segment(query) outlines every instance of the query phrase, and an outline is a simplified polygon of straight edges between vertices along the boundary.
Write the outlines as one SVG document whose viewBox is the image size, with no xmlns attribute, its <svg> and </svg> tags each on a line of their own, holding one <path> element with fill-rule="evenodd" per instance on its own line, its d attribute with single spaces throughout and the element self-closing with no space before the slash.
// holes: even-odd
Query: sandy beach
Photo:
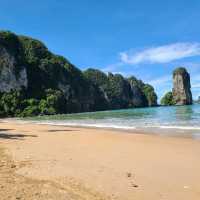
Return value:
<svg viewBox="0 0 200 200">
<path fill-rule="evenodd" d="M 111 200 L 189 200 L 200 200 L 200 141 L 187 138 L 177 138 L 149 135 L 128 133 L 121 131 L 98 129 L 77 128 L 58 126 L 31 124 L 21 124 L 14 121 L 9 122 L 0 122 L 0 195 L 2 200 L 15 199 L 44 199 L 97 200 Z"/>
</svg>

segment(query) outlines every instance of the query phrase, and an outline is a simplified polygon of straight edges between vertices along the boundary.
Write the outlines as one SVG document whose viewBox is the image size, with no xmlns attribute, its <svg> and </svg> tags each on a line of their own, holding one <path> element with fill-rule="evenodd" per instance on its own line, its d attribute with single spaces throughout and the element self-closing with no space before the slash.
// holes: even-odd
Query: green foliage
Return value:
<svg viewBox="0 0 200 200">
<path fill-rule="evenodd" d="M 30 64 L 39 64 L 40 60 L 46 58 L 50 56 L 50 53 L 46 47 L 42 42 L 38 41 L 38 40 L 23 36 L 19 36 L 19 39 L 22 45 L 23 51 L 24 56 L 27 63 Z"/>
<path fill-rule="evenodd" d="M 16 35 L 13 33 L 9 31 L 1 31 L 0 34 L 0 45 L 4 47 L 9 50 L 10 50 L 10 52 L 14 54 L 15 56 L 17 52 L 18 54 L 19 46 L 20 46 L 19 41 L 17 35 Z"/>
<path fill-rule="evenodd" d="M 155 92 L 153 87 L 151 85 L 147 84 L 146 83 L 142 89 L 148 101 L 148 105 L 151 106 L 157 106 L 157 96 Z"/>
<path fill-rule="evenodd" d="M 138 80 L 136 77 L 132 76 L 129 78 L 128 77 L 128 81 L 132 83 L 133 85 L 138 86 L 141 90 L 145 85 L 142 80 Z"/>
<path fill-rule="evenodd" d="M 177 74 L 187 74 L 187 70 L 183 67 L 180 67 L 176 68 L 173 72 L 173 76 L 175 76 Z"/>
<path fill-rule="evenodd" d="M 151 85 L 143 83 L 141 80 L 139 80 L 136 78 L 132 76 L 132 78 L 131 76 L 128 80 L 136 86 L 140 88 L 143 93 L 145 97 L 144 101 L 144 105 L 146 104 L 146 100 L 148 102 L 148 106 L 157 106 L 157 96 L 155 92 L 153 87 Z"/>
<path fill-rule="evenodd" d="M 30 106 L 26 107 L 20 115 L 20 117 L 28 117 L 35 116 L 40 114 L 40 110 L 39 110 L 38 106 Z"/>
<path fill-rule="evenodd" d="M 124 77 L 118 74 L 114 75 L 110 73 L 108 75 L 109 84 L 108 85 L 108 95 L 112 98 L 118 97 L 122 95 L 123 95 L 123 90 L 125 86 L 126 82 L 124 78 L 122 78 Z"/>
<path fill-rule="evenodd" d="M 93 69 L 90 68 L 84 72 L 85 77 L 90 80 L 96 85 L 101 88 L 106 95 L 107 102 L 109 105 L 110 110 L 111 109 L 122 108 L 134 107 L 139 105 L 134 105 L 132 98 L 136 98 L 132 95 L 131 89 L 131 85 L 134 86 L 140 96 L 139 98 L 141 98 L 140 105 L 145 106 L 153 106 L 157 105 L 157 97 L 152 86 L 148 85 L 145 85 L 142 81 L 137 79 L 133 76 L 127 79 L 126 79 L 122 76 L 118 74 L 114 75 L 111 73 L 108 74 L 108 76 L 104 73 L 99 70 Z"/>
<path fill-rule="evenodd" d="M 71 98 L 67 103 L 73 102 L 73 106 L 77 107 L 77 111 L 81 111 L 81 107 L 84 108 L 84 97 L 88 98 L 90 95 L 90 91 L 88 91 L 88 82 L 83 75 L 81 71 L 74 66 L 66 59 L 64 57 L 55 55 L 48 51 L 45 45 L 39 41 L 28 37 L 20 36 L 20 40 L 22 44 L 24 53 L 24 61 L 26 64 L 29 83 L 28 86 L 28 96 L 40 99 L 45 98 L 45 91 L 47 88 L 51 88 L 54 90 L 60 89 L 60 84 L 67 87 L 63 89 L 69 88 L 66 95 L 65 93 L 66 98 Z M 74 102 L 77 100 L 83 103 L 81 106 Z"/>
<path fill-rule="evenodd" d="M 173 100 L 173 96 L 172 92 L 167 92 L 161 100 L 161 105 L 167 105 L 165 106 L 175 105 L 175 101 Z"/>
<path fill-rule="evenodd" d="M 41 100 L 39 104 L 39 108 L 42 114 L 45 115 L 49 115 L 49 113 L 50 115 L 49 109 L 51 112 L 52 108 L 51 106 L 51 110 L 46 100 L 42 99 Z M 54 108 L 53 110 L 54 112 L 50 114 L 56 114 L 55 113 L 55 109 Z"/>
<path fill-rule="evenodd" d="M 103 102 L 104 108 L 115 109 L 126 108 L 129 106 L 130 92 L 130 87 L 128 81 L 122 76 L 118 74 L 114 75 L 110 73 L 107 75 L 99 70 L 93 69 L 90 68 L 84 72 L 85 77 L 91 81 L 94 84 L 100 88 L 103 94 L 104 98 L 104 102 L 100 101 Z"/>
<path fill-rule="evenodd" d="M 133 107 L 135 106 L 130 102 L 133 97 L 129 80 L 118 74 L 114 75 L 110 73 L 107 75 L 99 70 L 89 69 L 82 73 L 82 72 L 62 56 L 55 55 L 49 51 L 43 43 L 35 39 L 23 36 L 18 36 L 8 31 L 0 32 L 0 49 L 6 49 L 6 50 L 14 60 L 14 69 L 17 76 L 22 67 L 26 69 L 28 81 L 28 86 L 26 89 L 19 91 L 12 91 L 0 94 L 0 116 L 21 116 L 48 115 L 53 114 L 102 110 L 109 109 L 115 109 Z M 136 85 L 138 90 L 140 90 L 142 98 L 147 98 L 150 106 L 156 104 L 157 97 L 152 87 L 146 85 L 141 81 L 132 76 L 132 80 Z M 5 63 L 1 57 L 0 68 L 9 66 L 8 58 L 5 58 Z"/>
<path fill-rule="evenodd" d="M 1 112 L 0 114 L 2 117 L 7 116 L 18 116 L 23 109 L 23 102 L 22 104 L 24 97 L 25 99 L 24 91 L 12 91 L 8 93 L 2 93 L 0 97 L 0 108 Z"/>
<path fill-rule="evenodd" d="M 85 77 L 90 80 L 95 84 L 103 87 L 104 88 L 106 87 L 108 83 L 108 79 L 107 75 L 99 70 L 90 68 L 85 71 L 84 72 Z"/>
<path fill-rule="evenodd" d="M 128 108 L 130 96 L 130 88 L 129 84 L 127 80 L 122 77 L 124 76 L 117 74 L 114 75 L 110 73 L 108 75 L 109 84 L 108 82 L 107 93 L 107 94 L 110 100 L 111 107 L 115 109 L 126 108 Z"/>
<path fill-rule="evenodd" d="M 67 103 L 64 96 L 61 91 L 50 89 L 48 89 L 44 92 L 46 92 L 46 100 L 42 99 L 39 104 L 39 108 L 42 115 L 43 114 L 49 115 L 59 113 L 65 113 L 66 111 L 66 103 Z"/>
<path fill-rule="evenodd" d="M 128 81 L 131 87 L 132 93 L 131 91 L 132 95 L 132 105 L 135 107 L 146 107 L 148 106 L 148 102 L 147 98 L 144 93 L 143 90 L 143 88 L 145 85 L 142 81 L 137 79 L 133 76 L 129 78 L 128 77 Z"/>
<path fill-rule="evenodd" d="M 0 116 L 4 117 L 5 116 L 19 116 L 24 117 L 38 115 L 42 115 L 46 114 L 47 115 L 59 113 L 63 113 L 67 112 L 66 107 L 67 109 L 67 103 L 62 92 L 57 90 L 47 89 L 45 92 L 45 98 L 40 100 L 34 99 L 35 98 L 26 99 L 26 98 L 23 91 L 12 91 L 8 93 L 4 93 L 1 95 L 0 102 Z"/>
</svg>

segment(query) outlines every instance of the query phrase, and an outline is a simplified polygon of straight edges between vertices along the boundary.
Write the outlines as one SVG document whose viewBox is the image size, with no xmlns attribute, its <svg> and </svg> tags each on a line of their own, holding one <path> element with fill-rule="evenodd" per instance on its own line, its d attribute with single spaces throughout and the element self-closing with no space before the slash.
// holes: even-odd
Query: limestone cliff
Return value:
<svg viewBox="0 0 200 200">
<path fill-rule="evenodd" d="M 108 107 L 107 108 L 111 109 L 130 108 L 141 107 L 156 106 L 157 104 L 157 96 L 154 91 L 153 87 L 149 85 L 144 83 L 133 76 L 126 78 L 119 74 L 115 74 L 109 73 L 107 75 L 99 70 L 98 70 L 90 68 L 85 71 L 84 72 L 85 77 L 102 90 L 104 94 L 104 100 L 105 98 L 104 105 Z"/>
<path fill-rule="evenodd" d="M 181 67 L 174 70 L 173 75 L 173 89 L 172 91 L 173 95 L 173 99 L 175 103 L 175 105 L 188 105 L 192 104 L 193 101 L 192 100 L 191 86 L 190 81 L 190 76 L 186 69 Z"/>
<path fill-rule="evenodd" d="M 18 63 L 15 57 L 5 48 L 1 46 L 0 47 L 0 92 L 8 92 L 12 90 L 19 90 L 23 87 L 25 87 L 26 88 L 28 83 L 27 76 L 26 68 L 23 66 L 21 66 L 17 67 Z"/>
<path fill-rule="evenodd" d="M 157 105 L 157 97 L 152 87 L 133 77 L 128 79 L 119 74 L 106 74 L 98 70 L 91 69 L 84 72 L 84 73 L 62 56 L 56 55 L 49 51 L 47 47 L 40 41 L 29 37 L 17 35 L 8 31 L 0 31 L 0 116 L 6 117 L 11 116 L 25 116 L 44 115 L 68 113 L 96 111 L 111 109 L 116 109 L 141 107 Z"/>
<path fill-rule="evenodd" d="M 138 81 L 139 80 L 135 79 L 135 77 L 132 77 L 128 79 L 131 89 L 131 104 L 135 107 L 144 107 L 148 106 L 148 101 L 144 93 L 137 83 Z"/>
</svg>

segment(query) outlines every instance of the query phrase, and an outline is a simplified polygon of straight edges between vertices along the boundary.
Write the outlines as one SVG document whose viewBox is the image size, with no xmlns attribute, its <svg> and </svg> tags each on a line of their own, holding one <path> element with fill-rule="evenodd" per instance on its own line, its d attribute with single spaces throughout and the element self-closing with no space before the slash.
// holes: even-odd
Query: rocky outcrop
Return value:
<svg viewBox="0 0 200 200">
<path fill-rule="evenodd" d="M 175 103 L 173 99 L 173 95 L 171 91 L 169 92 L 168 92 L 162 97 L 161 101 L 161 105 L 166 106 L 170 106 L 175 105 Z"/>
<path fill-rule="evenodd" d="M 84 71 L 84 76 L 103 91 L 106 102 L 105 105 L 110 109 L 130 108 L 139 107 L 156 106 L 157 104 L 157 96 L 152 86 L 149 85 L 144 83 L 133 76 L 129 78 L 125 78 L 119 74 L 115 74 L 109 73 L 107 75 L 99 70 L 93 69 L 91 68 Z"/>
<path fill-rule="evenodd" d="M 200 104 L 200 96 L 195 100 L 193 100 L 193 103 L 198 104 Z"/>
<path fill-rule="evenodd" d="M 193 101 L 192 100 L 191 86 L 190 81 L 190 76 L 186 69 L 181 67 L 174 70 L 173 75 L 173 88 L 172 92 L 173 96 L 173 99 L 175 103 L 175 105 L 188 105 L 192 104 Z"/>
<path fill-rule="evenodd" d="M 137 82 L 136 82 L 134 77 L 132 77 L 128 79 L 131 89 L 131 104 L 135 107 L 144 107 L 148 106 L 148 101 L 145 95 L 139 86 L 138 86 Z"/>
<path fill-rule="evenodd" d="M 128 79 L 119 74 L 106 74 L 98 70 L 90 69 L 84 72 L 80 70 L 63 57 L 56 55 L 49 51 L 47 47 L 41 42 L 35 39 L 24 36 L 19 36 L 8 31 L 0 31 L 0 116 L 31 116 L 41 114 L 55 114 L 96 111 L 112 109 L 121 109 L 139 107 L 153 106 L 157 104 L 157 97 L 152 86 L 145 84 L 140 80 L 138 80 L 134 77 Z"/>
<path fill-rule="evenodd" d="M 26 88 L 28 84 L 26 68 L 22 66 L 21 65 L 18 71 L 15 69 L 17 69 L 16 64 L 17 66 L 17 62 L 14 56 L 8 51 L 4 48 L 0 46 L 0 92 L 9 92 L 12 90 L 19 90 L 23 87 L 25 87 Z"/>
</svg>

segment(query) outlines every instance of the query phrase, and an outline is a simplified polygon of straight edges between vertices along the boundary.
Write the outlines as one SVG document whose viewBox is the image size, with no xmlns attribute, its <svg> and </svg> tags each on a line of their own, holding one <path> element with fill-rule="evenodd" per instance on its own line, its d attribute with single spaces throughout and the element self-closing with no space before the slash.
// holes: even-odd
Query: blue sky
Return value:
<svg viewBox="0 0 200 200">
<path fill-rule="evenodd" d="M 200 93 L 200 28 L 199 24 L 200 14 L 200 0 L 169 0 L 165 1 L 155 0 L 103 0 L 99 1 L 95 0 L 75 0 L 71 1 L 65 0 L 36 0 L 32 1 L 22 0 L 0 1 L 0 29 L 6 30 L 10 30 L 18 34 L 28 35 L 41 40 L 45 43 L 52 52 L 63 55 L 79 68 L 84 69 L 92 67 L 115 73 L 121 73 L 126 76 L 134 75 L 144 81 L 152 84 L 155 88 L 159 98 L 167 91 L 171 90 L 172 86 L 171 74 L 174 68 L 178 66 L 185 66 L 191 75 L 192 91 L 195 99 Z"/>
</svg>

